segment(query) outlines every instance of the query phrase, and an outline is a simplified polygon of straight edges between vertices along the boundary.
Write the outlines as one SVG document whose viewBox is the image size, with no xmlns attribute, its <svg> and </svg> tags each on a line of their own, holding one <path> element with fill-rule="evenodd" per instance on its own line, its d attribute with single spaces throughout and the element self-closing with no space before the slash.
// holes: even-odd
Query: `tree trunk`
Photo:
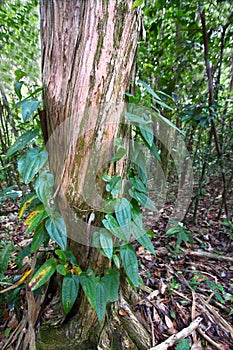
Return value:
<svg viewBox="0 0 233 350">
<path fill-rule="evenodd" d="M 55 177 L 55 192 L 54 197 L 57 205 L 66 222 L 70 245 L 82 270 L 93 269 L 96 274 L 101 275 L 110 264 L 109 260 L 103 257 L 92 245 L 91 234 L 99 226 L 104 210 L 104 189 L 101 178 L 104 168 L 109 166 L 113 153 L 115 139 L 126 132 L 122 120 L 125 92 L 128 84 L 135 55 L 138 35 L 137 10 L 131 11 L 133 0 L 41 0 L 42 66 L 42 76 L 44 91 L 44 97 L 50 168 Z M 52 343 L 45 337 L 39 348 L 54 349 L 62 349 L 63 340 L 65 349 L 147 349 L 150 345 L 150 337 L 131 312 L 128 306 L 129 292 L 125 279 L 123 277 L 119 297 L 119 302 L 109 306 L 103 325 L 98 323 L 95 311 L 90 307 L 82 291 L 79 295 L 76 307 L 77 313 L 65 326 L 58 330 L 52 330 Z M 118 164 L 117 173 L 124 174 L 124 160 Z M 124 309 L 127 316 L 120 316 L 119 309 Z M 117 171 L 112 165 L 111 172 Z M 95 222 L 90 222 L 90 213 L 92 218 Z"/>
</svg>

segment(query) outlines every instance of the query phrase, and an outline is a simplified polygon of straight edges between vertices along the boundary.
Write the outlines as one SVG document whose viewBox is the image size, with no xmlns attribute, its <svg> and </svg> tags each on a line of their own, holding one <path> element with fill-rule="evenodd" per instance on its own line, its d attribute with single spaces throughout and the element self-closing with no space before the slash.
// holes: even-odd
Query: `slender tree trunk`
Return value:
<svg viewBox="0 0 233 350">
<path fill-rule="evenodd" d="M 91 232 L 94 230 L 90 224 L 90 216 L 97 228 L 103 215 L 104 193 L 101 177 L 104 168 L 108 167 L 113 153 L 114 141 L 122 132 L 121 121 L 124 109 L 124 96 L 130 77 L 135 54 L 138 34 L 137 10 L 131 11 L 133 1 L 119 0 L 41 0 L 42 65 L 42 72 L 48 141 L 50 167 L 55 176 L 55 200 L 66 222 L 70 245 L 77 258 L 78 263 L 82 269 L 92 268 L 96 274 L 102 274 L 105 268 L 109 266 L 109 260 L 104 258 L 96 249 L 91 247 Z M 99 325 L 96 315 L 81 292 L 78 298 L 76 316 L 58 333 L 54 330 L 53 342 L 64 342 L 66 349 L 101 349 L 141 349 L 149 347 L 149 335 L 127 308 L 128 289 L 123 277 L 118 303 L 110 306 L 103 325 Z M 121 175 L 124 171 L 124 162 L 121 162 L 117 170 Z M 129 317 L 118 315 L 121 308 L 126 308 L 126 312 Z M 49 350 L 49 341 L 45 341 L 45 348 Z M 112 166 L 111 172 L 116 171 Z"/>
</svg>

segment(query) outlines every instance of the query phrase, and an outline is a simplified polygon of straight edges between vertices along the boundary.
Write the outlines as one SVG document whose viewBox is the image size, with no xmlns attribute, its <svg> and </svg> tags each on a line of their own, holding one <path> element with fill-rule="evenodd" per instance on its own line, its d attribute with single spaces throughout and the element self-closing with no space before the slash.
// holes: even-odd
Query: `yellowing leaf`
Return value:
<svg viewBox="0 0 233 350">
<path fill-rule="evenodd" d="M 51 276 L 52 276 L 56 269 L 56 260 L 53 258 L 51 258 L 45 262 L 37 271 L 31 280 L 28 286 L 29 290 L 31 290 L 33 291 L 40 287 L 48 281 Z"/>
<path fill-rule="evenodd" d="M 33 269 L 32 268 L 27 270 L 26 270 L 22 276 L 19 280 L 18 282 L 17 280 L 17 284 L 20 284 L 24 282 L 26 278 L 30 275 Z"/>
<path fill-rule="evenodd" d="M 30 225 L 30 223 L 31 219 L 32 219 L 41 212 L 37 210 L 34 211 L 28 215 L 29 216 L 25 219 L 24 224 L 25 225 L 31 226 Z"/>
<path fill-rule="evenodd" d="M 25 200 L 25 204 L 24 202 L 22 206 L 20 209 L 19 213 L 19 217 L 21 218 L 25 210 L 28 205 L 29 204 L 30 204 L 35 197 L 35 195 L 34 195 L 26 201 Z"/>
</svg>

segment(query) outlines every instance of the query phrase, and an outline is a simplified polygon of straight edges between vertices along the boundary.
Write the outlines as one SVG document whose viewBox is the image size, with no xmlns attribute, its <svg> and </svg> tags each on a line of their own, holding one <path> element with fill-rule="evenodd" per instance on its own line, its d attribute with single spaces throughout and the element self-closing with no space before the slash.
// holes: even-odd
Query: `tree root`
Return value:
<svg viewBox="0 0 233 350">
<path fill-rule="evenodd" d="M 75 349 L 82 350 L 124 350 L 128 349 L 133 350 L 147 350 L 151 345 L 151 336 L 135 316 L 130 305 L 132 304 L 127 302 L 123 290 L 121 290 L 119 294 L 119 300 L 116 302 L 109 305 L 105 319 L 102 325 L 99 324 L 95 312 L 88 304 L 86 298 L 82 296 L 82 300 L 78 310 L 78 314 L 67 323 L 58 328 L 50 328 L 42 327 L 41 338 L 41 342 L 37 345 L 38 350 L 54 350 L 58 349 L 75 350 Z"/>
</svg>

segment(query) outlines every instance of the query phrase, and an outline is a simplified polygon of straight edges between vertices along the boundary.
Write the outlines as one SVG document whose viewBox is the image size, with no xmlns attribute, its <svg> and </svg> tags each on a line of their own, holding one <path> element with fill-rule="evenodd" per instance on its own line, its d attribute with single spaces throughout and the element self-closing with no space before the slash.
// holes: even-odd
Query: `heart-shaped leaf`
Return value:
<svg viewBox="0 0 233 350">
<path fill-rule="evenodd" d="M 45 225 L 45 226 L 51 239 L 55 241 L 62 249 L 65 249 L 67 244 L 66 226 L 64 220 L 58 212 L 55 212 L 46 220 Z"/>
<path fill-rule="evenodd" d="M 62 303 L 64 311 L 66 314 L 70 312 L 78 295 L 79 287 L 79 280 L 77 275 L 73 275 L 72 277 L 66 276 L 63 278 L 62 287 Z"/>
</svg>

